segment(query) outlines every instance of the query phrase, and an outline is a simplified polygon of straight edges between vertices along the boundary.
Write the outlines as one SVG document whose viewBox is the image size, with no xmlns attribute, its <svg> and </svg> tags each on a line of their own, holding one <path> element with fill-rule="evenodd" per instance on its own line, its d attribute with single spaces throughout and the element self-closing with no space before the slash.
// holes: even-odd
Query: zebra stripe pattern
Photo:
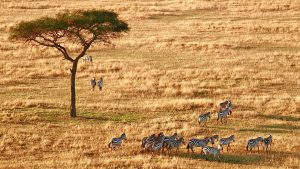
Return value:
<svg viewBox="0 0 300 169">
<path fill-rule="evenodd" d="M 192 138 L 194 139 L 190 139 L 188 145 L 187 144 L 188 153 L 190 148 L 193 153 L 194 153 L 194 152 L 193 148 L 196 147 L 202 147 L 202 148 L 206 146 L 207 146 L 208 143 L 211 142 L 211 138 L 199 139 Z"/>
<path fill-rule="evenodd" d="M 265 145 L 265 150 L 268 151 L 269 146 L 271 150 L 272 139 L 273 141 L 272 136 L 271 134 L 270 136 L 264 139 L 263 138 L 264 147 Z"/>
<path fill-rule="evenodd" d="M 248 150 L 253 151 L 251 150 L 256 148 L 254 147 L 257 147 L 259 152 L 259 143 L 262 143 L 263 142 L 263 138 L 261 137 L 257 137 L 256 139 L 252 139 L 248 140 L 246 150 L 247 148 L 247 152 Z"/>
<path fill-rule="evenodd" d="M 157 152 L 163 149 L 163 145 L 165 136 L 163 135 L 159 136 L 159 137 L 152 145 L 151 149 L 153 152 Z"/>
<path fill-rule="evenodd" d="M 229 148 L 231 143 L 235 141 L 235 136 L 233 135 L 229 136 L 231 137 L 226 138 L 222 138 L 219 140 L 219 144 L 223 149 L 223 145 L 227 145 L 227 152 Z"/>
<path fill-rule="evenodd" d="M 169 143 L 167 148 L 169 152 L 174 148 L 176 148 L 178 153 L 179 149 L 179 148 L 182 143 L 184 143 L 184 139 L 182 137 L 177 140 L 173 139 L 175 140 L 170 141 L 170 143 Z"/>
<path fill-rule="evenodd" d="M 220 111 L 219 109 L 220 112 L 226 110 L 224 109 L 229 108 L 230 110 L 229 114 L 233 113 L 232 112 L 232 108 L 233 108 L 232 102 L 230 100 L 226 100 L 225 102 L 220 103 Z"/>
<path fill-rule="evenodd" d="M 111 139 L 113 140 L 109 143 L 108 147 L 111 148 L 115 149 L 116 147 L 120 147 L 122 145 L 122 141 L 127 139 L 126 136 L 126 134 L 124 133 L 119 137 Z"/>
<path fill-rule="evenodd" d="M 211 118 L 211 112 L 209 112 L 207 113 L 201 114 L 198 118 L 198 122 L 199 124 L 204 123 L 205 126 L 207 121 L 209 121 L 207 120 Z"/>
<path fill-rule="evenodd" d="M 93 63 L 93 59 L 92 56 L 85 56 L 82 58 L 83 62 L 88 62 Z"/>
<path fill-rule="evenodd" d="M 223 119 L 225 119 L 227 124 L 227 116 L 230 114 L 230 110 L 231 109 L 227 108 L 226 109 L 217 113 L 217 117 L 218 115 L 217 120 L 218 122 L 220 120 L 221 123 L 223 123 Z"/>
<path fill-rule="evenodd" d="M 207 155 L 213 155 L 215 159 L 216 155 L 219 159 L 220 157 L 219 158 L 220 153 L 220 150 L 222 150 L 222 147 L 220 146 L 218 146 L 218 148 L 207 146 L 206 145 L 203 149 L 204 154 Z"/>
<path fill-rule="evenodd" d="M 164 140 L 163 147 L 168 147 L 168 145 L 169 145 L 171 141 L 173 141 L 177 139 L 178 135 L 179 134 L 175 133 L 171 136 L 165 136 Z"/>
</svg>

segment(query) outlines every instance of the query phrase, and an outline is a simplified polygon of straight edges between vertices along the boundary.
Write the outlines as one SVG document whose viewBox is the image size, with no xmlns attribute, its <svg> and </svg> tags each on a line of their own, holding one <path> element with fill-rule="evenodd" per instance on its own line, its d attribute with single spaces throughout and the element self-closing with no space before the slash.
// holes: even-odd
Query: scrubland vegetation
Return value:
<svg viewBox="0 0 300 169">
<path fill-rule="evenodd" d="M 258 1 L 252 0 L 188 0 L 184 1 L 174 0 L 127 1 L 117 0 L 112 1 L 90 0 L 66 1 L 32 0 L 24 1 L 0 0 L 0 119 L 0 168 L 242 168 L 299 168 L 300 114 L 300 37 L 300 2 L 291 0 Z M 53 16 L 60 12 L 87 9 L 103 9 L 115 11 L 130 25 L 130 32 L 125 36 L 115 41 L 109 46 L 102 46 L 95 44 L 87 54 L 94 56 L 94 64 L 79 63 L 77 78 L 77 118 L 73 119 L 69 117 L 69 88 L 70 64 L 62 59 L 60 53 L 46 48 L 9 41 L 9 29 L 21 21 L 33 20 L 45 16 Z M 141 152 L 140 142 L 143 137 L 161 131 L 167 134 L 178 133 L 187 140 L 193 137 L 200 138 L 215 134 L 226 137 L 232 134 L 237 135 L 231 152 L 223 151 L 220 160 L 198 154 L 187 154 L 183 145 L 178 153 L 153 155 Z M 248 139 L 260 136 L 267 137 L 270 133 L 274 137 L 274 144 L 271 152 L 246 153 L 246 143 Z M 235 106 L 233 113 L 226 124 L 217 124 L 216 117 L 219 103 L 230 98 Z M 121 150 L 114 151 L 108 150 L 108 144 L 112 137 L 119 136 L 124 131 L 128 139 Z M 89 80 L 93 77 L 104 76 L 104 88 L 103 92 L 91 91 Z M 206 128 L 199 126 L 197 120 L 198 114 L 209 111 L 214 113 Z M 75 45 L 69 48 L 74 52 L 79 51 Z"/>
</svg>

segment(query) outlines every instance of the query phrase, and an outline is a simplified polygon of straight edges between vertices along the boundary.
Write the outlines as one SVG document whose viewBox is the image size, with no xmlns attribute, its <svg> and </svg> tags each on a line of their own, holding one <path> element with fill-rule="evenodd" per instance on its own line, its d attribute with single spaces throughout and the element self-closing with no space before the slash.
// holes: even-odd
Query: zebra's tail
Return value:
<svg viewBox="0 0 300 169">
<path fill-rule="evenodd" d="M 248 151 L 249 150 L 249 146 L 247 144 L 246 150 Z"/>
<path fill-rule="evenodd" d="M 108 145 L 108 148 L 111 148 L 111 141 Z"/>
<path fill-rule="evenodd" d="M 190 147 L 190 144 L 187 144 L 187 148 L 189 151 Z"/>
</svg>

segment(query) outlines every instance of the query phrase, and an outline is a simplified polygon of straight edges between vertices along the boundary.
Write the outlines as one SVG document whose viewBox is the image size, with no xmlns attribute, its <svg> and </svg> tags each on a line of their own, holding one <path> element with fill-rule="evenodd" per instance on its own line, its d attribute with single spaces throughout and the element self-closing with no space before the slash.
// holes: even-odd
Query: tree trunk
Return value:
<svg viewBox="0 0 300 169">
<path fill-rule="evenodd" d="M 74 60 L 73 63 L 73 65 L 71 71 L 71 98 L 70 113 L 71 117 L 76 117 L 76 97 L 75 84 L 76 76 L 77 68 L 78 60 Z"/>
</svg>

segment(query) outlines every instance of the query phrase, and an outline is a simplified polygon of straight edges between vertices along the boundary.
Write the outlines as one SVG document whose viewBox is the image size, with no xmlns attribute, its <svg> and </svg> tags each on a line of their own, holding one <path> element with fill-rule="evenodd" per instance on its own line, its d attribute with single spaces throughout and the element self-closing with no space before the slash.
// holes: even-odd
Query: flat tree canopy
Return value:
<svg viewBox="0 0 300 169">
<path fill-rule="evenodd" d="M 65 59 L 73 63 L 71 71 L 71 105 L 70 110 L 72 117 L 76 117 L 75 96 L 75 82 L 78 60 L 86 54 L 92 43 L 96 42 L 100 42 L 105 45 L 105 44 L 110 43 L 110 39 L 115 38 L 120 36 L 123 31 L 129 31 L 128 24 L 118 18 L 117 14 L 111 11 L 95 10 L 84 11 L 68 12 L 59 14 L 54 17 L 44 17 L 36 20 L 23 22 L 20 23 L 10 30 L 10 38 L 27 42 L 31 42 L 40 45 L 56 49 L 60 51 Z M 82 46 L 82 50 L 78 53 L 75 54 L 70 52 L 66 46 L 71 43 Z"/>
</svg>

